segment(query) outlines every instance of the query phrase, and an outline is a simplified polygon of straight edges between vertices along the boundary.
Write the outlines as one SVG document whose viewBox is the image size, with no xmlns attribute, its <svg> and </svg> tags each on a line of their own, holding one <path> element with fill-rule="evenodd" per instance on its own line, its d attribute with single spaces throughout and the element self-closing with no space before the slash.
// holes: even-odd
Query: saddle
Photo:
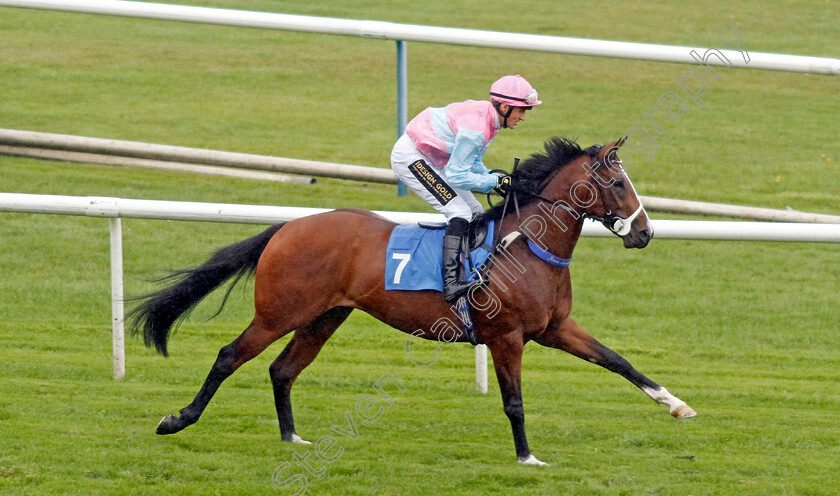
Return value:
<svg viewBox="0 0 840 496">
<path fill-rule="evenodd" d="M 430 289 L 443 292 L 442 271 L 442 251 L 445 224 L 398 225 L 392 231 L 386 251 L 385 289 L 414 291 Z M 492 239 L 493 221 L 486 222 L 482 221 L 470 228 L 469 239 L 470 249 L 469 256 L 465 257 L 467 265 L 464 271 L 473 281 L 476 277 L 473 268 L 477 268 L 486 262 L 492 249 Z"/>
<path fill-rule="evenodd" d="M 422 223 L 413 225 L 402 225 L 395 227 L 391 234 L 386 252 L 385 289 L 409 291 L 432 290 L 443 291 L 442 268 L 442 248 L 446 223 Z M 487 261 L 492 250 L 494 221 L 481 221 L 470 225 L 468 236 L 470 249 L 465 257 L 463 272 L 470 281 L 474 281 L 478 277 L 476 273 Z M 475 345 L 479 343 L 473 330 L 467 299 L 463 296 L 452 306 L 459 318 L 461 327 L 471 344 Z"/>
</svg>

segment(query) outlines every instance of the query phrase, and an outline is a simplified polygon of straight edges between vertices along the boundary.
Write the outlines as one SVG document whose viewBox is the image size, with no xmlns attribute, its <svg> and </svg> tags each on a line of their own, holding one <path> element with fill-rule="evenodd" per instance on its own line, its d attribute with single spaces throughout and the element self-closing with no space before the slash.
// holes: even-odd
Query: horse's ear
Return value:
<svg viewBox="0 0 840 496">
<path fill-rule="evenodd" d="M 610 154 L 614 153 L 626 142 L 627 138 L 626 136 L 617 141 L 606 145 L 602 147 L 599 151 L 599 153 L 602 153 L 605 157 Z"/>
</svg>

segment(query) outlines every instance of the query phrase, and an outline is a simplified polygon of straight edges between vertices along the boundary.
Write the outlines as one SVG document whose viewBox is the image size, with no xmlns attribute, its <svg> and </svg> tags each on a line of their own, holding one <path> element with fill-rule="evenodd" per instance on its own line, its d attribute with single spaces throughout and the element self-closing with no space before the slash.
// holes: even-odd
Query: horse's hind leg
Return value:
<svg viewBox="0 0 840 496">
<path fill-rule="evenodd" d="M 275 397 L 275 402 L 281 433 L 282 440 L 288 442 L 309 443 L 296 434 L 290 398 L 290 391 L 296 378 L 316 357 L 325 343 L 352 312 L 352 308 L 342 307 L 337 307 L 323 314 L 309 325 L 297 330 L 292 338 L 285 348 L 271 365 L 269 370 Z"/>
<path fill-rule="evenodd" d="M 638 387 L 650 397 L 659 404 L 667 405 L 672 416 L 679 419 L 692 417 L 697 414 L 686 403 L 670 393 L 663 387 L 657 384 L 638 371 L 625 359 L 617 353 L 602 344 L 586 332 L 572 318 L 567 318 L 559 327 L 547 330 L 534 340 L 545 346 L 561 349 L 583 359 L 601 366 L 622 376 Z"/>
<path fill-rule="evenodd" d="M 196 422 L 223 381 L 232 374 L 243 364 L 252 358 L 260 354 L 264 349 L 289 331 L 281 332 L 267 327 L 254 320 L 244 332 L 231 343 L 221 348 L 214 364 L 203 385 L 193 401 L 187 406 L 180 410 L 180 416 L 169 415 L 163 418 L 156 428 L 156 434 L 173 434 Z"/>
</svg>

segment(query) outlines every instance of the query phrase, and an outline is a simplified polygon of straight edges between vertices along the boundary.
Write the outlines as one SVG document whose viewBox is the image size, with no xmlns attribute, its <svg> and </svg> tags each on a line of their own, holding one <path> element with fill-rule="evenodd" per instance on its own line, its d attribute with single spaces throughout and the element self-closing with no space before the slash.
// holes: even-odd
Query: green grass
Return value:
<svg viewBox="0 0 840 496">
<path fill-rule="evenodd" d="M 383 374 L 393 374 L 407 387 L 374 423 L 357 422 L 359 440 L 341 440 L 344 451 L 322 477 L 308 476 L 308 494 L 830 495 L 840 467 L 838 253 L 836 245 L 656 240 L 644 251 L 625 251 L 616 239 L 585 238 L 574 255 L 575 318 L 591 333 L 700 412 L 696 419 L 678 422 L 617 375 L 557 351 L 530 344 L 526 349 L 522 384 L 531 450 L 550 467 L 516 465 L 510 431 L 493 378 L 487 397 L 474 390 L 472 348 L 454 345 L 430 368 L 415 367 L 403 354 L 404 335 L 355 312 L 295 384 L 295 415 L 300 435 L 313 441 L 328 433 Z M 289 339 L 285 337 L 226 381 L 198 424 L 172 437 L 154 435 L 156 421 L 191 401 L 219 350 L 246 326 L 253 312 L 249 284 L 235 290 L 223 314 L 206 323 L 222 299 L 214 294 L 171 340 L 169 360 L 128 339 L 126 380 L 111 380 L 108 226 L 103 219 L 2 213 L 0 225 L 0 494 L 294 494 L 271 486 L 272 472 L 304 449 L 280 442 L 267 368 Z M 363 39 L 0 8 L 0 127 L 163 143 L 386 167 L 395 132 L 394 43 Z M 679 120 L 664 122 L 655 159 L 634 158 L 630 172 L 641 194 L 840 214 L 840 145 L 836 138 L 840 96 L 837 77 L 730 69 L 709 84 L 703 109 L 692 105 Z M 833 2 L 715 2 L 696 7 L 670 2 L 644 4 L 523 1 L 512 15 L 509 4 L 478 2 L 313 2 L 223 1 L 188 3 L 291 13 L 712 47 L 736 21 L 748 50 L 838 57 Z M 502 73 L 522 73 L 538 88 L 545 103 L 521 127 L 500 134 L 487 156 L 490 167 L 507 167 L 513 156 L 528 156 L 552 133 L 578 137 L 584 145 L 618 138 L 691 68 L 683 65 L 409 43 L 409 111 L 464 98 L 484 98 L 487 85 Z M 304 186 L 0 157 L 0 190 L 7 192 L 391 210 L 430 211 L 416 196 L 397 198 L 393 186 L 326 180 Z M 198 265 L 214 250 L 260 231 L 258 226 L 125 219 L 123 223 L 127 294 L 143 294 L 164 270 Z M 433 354 L 432 344 L 424 344 L 416 355 Z"/>
</svg>

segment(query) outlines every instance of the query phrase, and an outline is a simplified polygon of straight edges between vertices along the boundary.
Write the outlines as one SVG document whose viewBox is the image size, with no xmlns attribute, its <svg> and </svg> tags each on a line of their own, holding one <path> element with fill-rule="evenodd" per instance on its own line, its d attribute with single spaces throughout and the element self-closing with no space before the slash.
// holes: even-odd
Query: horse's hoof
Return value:
<svg viewBox="0 0 840 496">
<path fill-rule="evenodd" d="M 526 458 L 522 459 L 518 459 L 518 462 L 526 465 L 547 466 L 548 464 L 543 462 L 539 460 L 532 454 Z"/>
<path fill-rule="evenodd" d="M 295 433 L 295 434 L 292 435 L 291 443 L 303 444 L 313 444 L 310 442 L 305 440 Z"/>
<path fill-rule="evenodd" d="M 178 427 L 179 419 L 173 415 L 169 415 L 162 418 L 156 428 L 156 434 L 163 435 L 172 434 L 182 430 L 182 427 Z"/>
<path fill-rule="evenodd" d="M 684 404 L 671 411 L 672 416 L 677 419 L 685 419 L 695 417 L 697 414 L 692 408 L 685 404 Z"/>
</svg>

